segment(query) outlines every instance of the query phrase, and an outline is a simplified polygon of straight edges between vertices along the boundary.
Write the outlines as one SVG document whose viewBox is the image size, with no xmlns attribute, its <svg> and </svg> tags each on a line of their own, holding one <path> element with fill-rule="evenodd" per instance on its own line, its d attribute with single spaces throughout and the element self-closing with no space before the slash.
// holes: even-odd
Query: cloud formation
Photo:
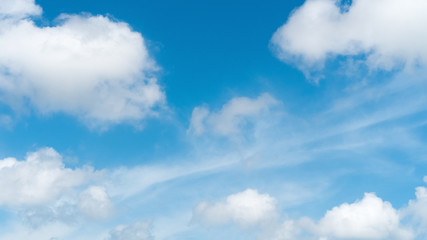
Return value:
<svg viewBox="0 0 427 240">
<path fill-rule="evenodd" d="M 355 0 L 350 4 L 335 0 L 308 0 L 293 12 L 286 23 L 278 29 L 272 38 L 272 42 L 276 49 L 279 58 L 286 61 L 296 62 L 303 69 L 322 66 L 327 59 L 339 56 L 363 56 L 369 68 L 374 69 L 378 68 L 389 70 L 395 67 L 412 67 L 427 64 L 427 48 L 425 44 L 427 40 L 427 29 L 423 26 L 427 19 L 424 11 L 427 7 L 427 2 L 420 0 Z"/>
<path fill-rule="evenodd" d="M 212 204 L 205 202 L 200 203 L 195 209 L 193 213 L 193 221 L 213 226 L 219 226 L 231 221 L 243 227 L 250 227 L 261 226 L 264 232 L 259 235 L 261 239 L 287 240 L 304 239 L 310 240 L 319 239 L 323 240 L 330 239 L 352 239 L 383 240 L 387 239 L 406 240 L 415 239 L 416 234 L 410 226 L 404 226 L 402 223 L 404 217 L 399 213 L 408 209 L 404 208 L 397 210 L 389 202 L 384 201 L 373 193 L 365 193 L 363 198 L 352 203 L 344 203 L 329 210 L 325 214 L 320 220 L 316 221 L 307 217 L 296 219 L 286 219 L 282 224 L 278 224 L 279 216 L 279 210 L 276 206 L 276 199 L 266 194 L 260 194 L 255 190 L 250 189 L 228 196 L 226 201 Z M 425 208 L 427 204 L 421 203 L 419 207 Z"/>
<path fill-rule="evenodd" d="M 0 100 L 14 108 L 18 108 L 29 104 L 42 114 L 61 112 L 75 116 L 90 126 L 95 127 L 103 127 L 116 123 L 137 121 L 150 116 L 156 115 L 156 108 L 163 105 L 165 98 L 163 92 L 152 74 L 157 68 L 154 61 L 150 57 L 141 34 L 133 31 L 126 23 L 115 21 L 103 16 L 75 15 L 61 15 L 56 19 L 57 25 L 45 27 L 38 26 L 28 15 L 35 16 L 41 14 L 41 8 L 32 1 L 19 1 L 6 1 L 11 7 L 0 8 Z"/>
</svg>

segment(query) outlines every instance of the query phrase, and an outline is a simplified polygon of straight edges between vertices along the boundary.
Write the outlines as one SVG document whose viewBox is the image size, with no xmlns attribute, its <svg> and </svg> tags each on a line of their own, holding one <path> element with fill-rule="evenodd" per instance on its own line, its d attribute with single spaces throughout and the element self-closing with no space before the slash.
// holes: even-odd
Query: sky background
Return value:
<svg viewBox="0 0 427 240">
<path fill-rule="evenodd" d="M 117 240 L 244 239 L 264 240 L 423 239 L 427 238 L 427 189 L 426 185 L 427 131 L 427 49 L 426 2 L 422 0 L 362 0 L 346 1 L 324 0 L 289 1 L 152 1 L 140 0 L 104 1 L 0 0 L 0 239 L 66 240 L 71 239 Z"/>
</svg>

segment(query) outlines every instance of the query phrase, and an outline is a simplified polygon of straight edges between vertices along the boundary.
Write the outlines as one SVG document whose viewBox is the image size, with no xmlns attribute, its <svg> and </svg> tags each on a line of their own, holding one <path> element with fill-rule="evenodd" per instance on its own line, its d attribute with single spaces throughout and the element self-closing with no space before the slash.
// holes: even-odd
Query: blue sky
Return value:
<svg viewBox="0 0 427 240">
<path fill-rule="evenodd" d="M 423 0 L 364 0 L 346 1 L 324 0 L 289 1 L 120 1 L 66 1 L 0 0 L 0 239 L 68 240 L 227 239 L 281 240 L 400 239 L 425 239 L 427 218 L 426 156 L 427 131 L 426 92 L 427 51 L 426 4 Z"/>
</svg>

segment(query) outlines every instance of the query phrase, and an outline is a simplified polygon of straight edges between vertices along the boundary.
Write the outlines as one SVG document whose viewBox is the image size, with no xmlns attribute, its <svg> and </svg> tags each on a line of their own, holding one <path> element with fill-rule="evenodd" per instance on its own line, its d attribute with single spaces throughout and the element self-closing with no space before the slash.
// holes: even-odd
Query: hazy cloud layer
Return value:
<svg viewBox="0 0 427 240">
<path fill-rule="evenodd" d="M 153 240 L 154 238 L 151 232 L 151 223 L 147 221 L 145 222 L 137 222 L 131 225 L 122 225 L 118 226 L 113 230 L 110 232 L 110 236 L 106 239 L 109 240 Z"/>
</svg>

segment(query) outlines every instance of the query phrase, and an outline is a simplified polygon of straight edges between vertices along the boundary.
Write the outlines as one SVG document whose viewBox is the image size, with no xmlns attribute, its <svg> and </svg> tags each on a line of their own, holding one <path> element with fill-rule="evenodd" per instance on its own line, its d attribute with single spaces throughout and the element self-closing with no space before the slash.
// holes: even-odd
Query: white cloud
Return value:
<svg viewBox="0 0 427 240">
<path fill-rule="evenodd" d="M 114 210 L 113 205 L 104 187 L 96 186 L 91 186 L 80 194 L 80 198 L 79 207 L 80 211 L 91 218 L 96 219 L 103 219 L 107 218 L 111 216 Z"/>
<path fill-rule="evenodd" d="M 302 218 L 298 220 L 287 220 L 268 236 L 264 239 L 284 240 L 307 239 L 318 239 L 322 240 L 333 239 L 365 239 L 374 240 L 385 239 L 408 240 L 414 238 L 414 234 L 411 229 L 403 227 L 401 223 L 401 218 L 397 210 L 393 208 L 389 202 L 386 202 L 372 193 L 365 193 L 364 198 L 351 204 L 345 203 L 335 207 L 328 211 L 317 223 L 309 218 Z"/>
<path fill-rule="evenodd" d="M 194 108 L 190 123 L 189 132 L 194 134 L 199 135 L 205 132 L 211 132 L 218 135 L 226 136 L 238 133 L 241 127 L 255 118 L 261 116 L 270 110 L 275 105 L 279 103 L 270 95 L 265 93 L 254 99 L 243 97 L 237 97 L 224 104 L 220 110 L 216 112 L 212 112 L 204 106 Z"/>
<path fill-rule="evenodd" d="M 147 222 L 137 222 L 131 225 L 122 225 L 117 227 L 113 230 L 110 233 L 108 240 L 150 240 L 154 239 L 154 238 L 151 232 L 151 222 L 145 221 Z"/>
<path fill-rule="evenodd" d="M 0 3 L 0 19 L 10 17 L 16 17 L 20 18 L 25 17 L 31 15 L 37 15 L 41 14 L 42 10 L 39 6 L 35 4 L 35 0 L 1 0 Z"/>
<path fill-rule="evenodd" d="M 354 203 L 350 204 L 345 203 L 328 211 L 318 224 L 318 230 L 321 235 L 334 237 L 340 239 L 398 239 L 400 240 L 413 238 L 411 232 L 400 227 L 400 219 L 396 209 L 395 210 L 389 202 L 385 202 L 374 194 L 370 193 L 366 193 L 363 199 Z"/>
<path fill-rule="evenodd" d="M 366 55 L 366 62 L 370 68 L 390 69 L 397 66 L 413 67 L 418 64 L 427 65 L 427 48 L 425 44 L 427 40 L 427 29 L 423 26 L 427 19 L 425 12 L 427 8 L 427 2 L 423 0 L 353 0 L 351 6 L 343 7 L 338 0 L 307 0 L 303 5 L 295 10 L 284 25 L 279 28 L 272 38 L 272 42 L 277 49 L 278 57 L 287 61 L 296 61 L 302 69 L 322 66 L 326 59 L 340 55 L 349 56 Z"/>
<path fill-rule="evenodd" d="M 155 79 L 151 76 L 156 67 L 148 52 L 141 34 L 133 31 L 126 23 L 114 21 L 104 16 L 70 15 L 61 15 L 57 20 L 58 24 L 50 27 L 38 27 L 35 22 L 28 18 L 8 19 L 0 20 L 0 99 L 15 108 L 19 101 L 23 106 L 28 99 L 29 104 L 43 114 L 61 112 L 76 116 L 92 127 L 103 127 L 116 123 L 137 121 L 149 116 L 156 115 L 155 108 L 163 105 L 165 96 Z M 28 4 L 21 7 L 22 11 L 35 14 L 25 7 L 31 2 L 17 1 Z"/>
<path fill-rule="evenodd" d="M 74 169 L 66 168 L 62 162 L 62 158 L 56 151 L 51 148 L 45 148 L 35 152 L 28 154 L 25 161 L 19 161 L 14 158 L 7 158 L 0 161 L 0 205 L 8 205 L 12 206 L 21 205 L 32 205 L 43 204 L 53 200 L 60 195 L 72 191 L 73 188 L 81 185 L 88 181 L 94 173 L 92 169 L 88 168 L 80 169 Z"/>
<path fill-rule="evenodd" d="M 219 225 L 227 223 L 231 221 L 245 227 L 258 224 L 272 220 L 276 217 L 276 200 L 267 194 L 259 194 L 258 191 L 252 189 L 248 189 L 242 192 L 228 196 L 225 201 L 212 204 L 205 202 L 198 204 L 193 213 L 193 221 L 194 221 L 209 225 Z"/>
</svg>

